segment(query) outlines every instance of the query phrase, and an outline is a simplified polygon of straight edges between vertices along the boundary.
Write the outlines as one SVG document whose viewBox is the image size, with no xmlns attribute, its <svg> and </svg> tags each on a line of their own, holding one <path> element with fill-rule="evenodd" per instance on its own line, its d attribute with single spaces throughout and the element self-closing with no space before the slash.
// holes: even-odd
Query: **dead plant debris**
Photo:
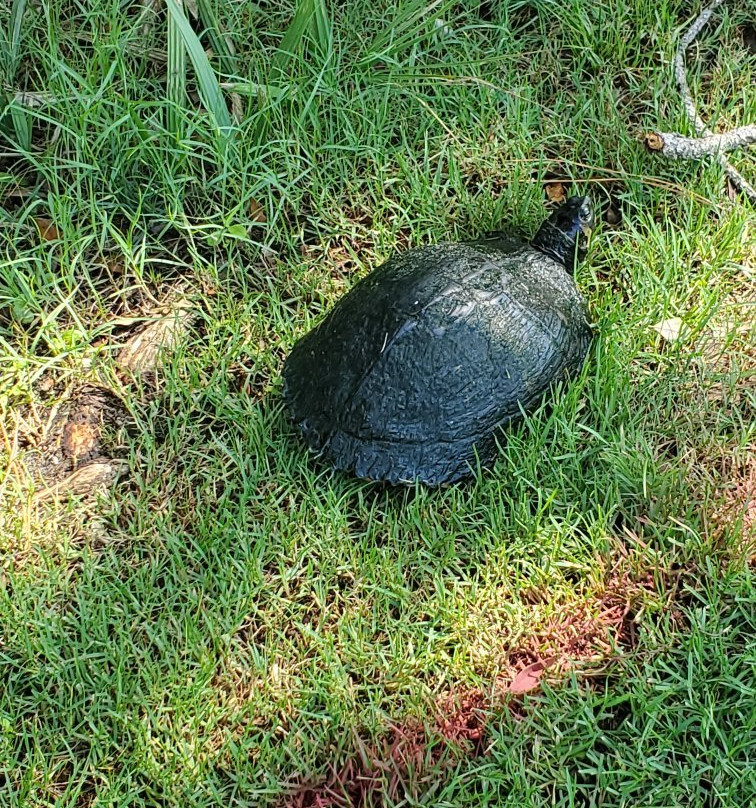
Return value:
<svg viewBox="0 0 756 808">
<path fill-rule="evenodd" d="M 27 449 L 24 459 L 26 470 L 34 478 L 48 485 L 56 484 L 88 462 L 113 455 L 117 448 L 112 443 L 112 436 L 129 420 L 126 405 L 111 389 L 91 384 L 85 384 L 80 387 L 71 389 L 47 409 L 37 406 L 25 421 L 27 431 L 25 438 Z"/>
<path fill-rule="evenodd" d="M 329 776 L 321 783 L 295 787 L 283 802 L 284 808 L 374 808 L 395 803 L 408 796 L 418 797 L 427 787 L 427 782 L 440 777 L 464 752 L 456 744 L 439 742 L 437 734 L 414 719 L 409 719 L 400 725 L 392 725 L 382 737 L 372 743 L 355 734 L 354 741 L 355 753 L 339 764 L 331 764 Z"/>
<path fill-rule="evenodd" d="M 412 717 L 392 726 L 375 742 L 356 735 L 352 754 L 343 761 L 329 765 L 329 774 L 319 782 L 295 787 L 281 804 L 284 808 L 371 808 L 417 797 L 426 791 L 429 783 L 441 778 L 445 770 L 463 758 L 486 755 L 490 718 L 507 709 L 516 718 L 522 717 L 527 706 L 522 699 L 538 689 L 545 675 L 561 676 L 577 662 L 604 662 L 616 655 L 618 646 L 632 647 L 637 639 L 633 625 L 634 607 L 642 594 L 655 588 L 653 569 L 631 575 L 628 558 L 622 558 L 609 569 L 602 590 L 591 597 L 550 610 L 553 616 L 534 627 L 532 634 L 507 651 L 504 667 L 489 688 L 458 686 L 438 697 L 425 724 Z M 539 597 L 534 609 L 544 607 L 544 600 Z"/>
<path fill-rule="evenodd" d="M 544 660 L 533 663 L 522 669 L 514 678 L 507 688 L 508 692 L 515 694 L 520 694 L 530 692 L 537 689 L 540 685 L 541 678 L 549 666 L 553 665 L 557 658 L 556 656 L 552 656 Z"/>
<path fill-rule="evenodd" d="M 121 475 L 125 467 L 117 437 L 120 429 L 128 423 L 129 417 L 126 405 L 115 392 L 108 388 L 92 384 L 84 384 L 55 394 L 53 385 L 48 392 L 56 398 L 47 406 L 39 403 L 16 415 L 14 444 L 18 446 L 17 461 L 13 466 L 26 481 L 32 479 L 37 490 L 33 501 L 42 502 L 69 494 L 84 495 L 104 485 L 110 485 Z"/>
<path fill-rule="evenodd" d="M 40 238 L 44 241 L 56 241 L 61 238 L 61 234 L 58 228 L 51 219 L 43 217 L 34 217 L 34 222 L 37 228 Z"/>
<path fill-rule="evenodd" d="M 756 446 L 749 446 L 746 451 L 744 459 L 739 460 L 732 455 L 720 461 L 722 466 L 720 474 L 721 482 L 719 503 L 711 515 L 711 534 L 716 541 L 730 540 L 734 545 L 734 555 L 744 559 L 750 564 L 756 564 Z"/>
<path fill-rule="evenodd" d="M 57 497 L 59 498 L 69 494 L 81 496 L 88 494 L 98 488 L 112 485 L 127 467 L 126 461 L 107 458 L 99 458 L 73 472 L 61 481 L 39 491 L 34 496 L 34 502 L 43 502 Z"/>
<path fill-rule="evenodd" d="M 567 187 L 564 183 L 556 181 L 558 182 L 548 182 L 545 186 L 545 191 L 547 199 L 550 203 L 557 204 L 561 204 L 567 200 Z"/>
<path fill-rule="evenodd" d="M 267 219 L 265 212 L 260 202 L 259 202 L 254 198 L 250 198 L 249 209 L 249 214 L 251 221 L 258 223 L 265 223 Z"/>
<path fill-rule="evenodd" d="M 144 328 L 129 338 L 117 355 L 116 364 L 120 369 L 137 375 L 153 373 L 159 369 L 166 354 L 179 345 L 196 316 L 189 301 L 181 299 L 175 302 L 168 312 L 158 316 Z"/>
<path fill-rule="evenodd" d="M 482 749 L 487 721 L 487 713 L 491 706 L 484 693 L 479 688 L 472 688 L 446 694 L 439 702 L 435 729 L 444 739 L 455 744 L 466 743 L 471 743 L 473 751 L 479 753 Z"/>
<path fill-rule="evenodd" d="M 670 342 L 674 342 L 679 339 L 684 326 L 683 320 L 678 317 L 673 317 L 662 320 L 650 327 L 655 331 L 666 341 Z"/>
</svg>

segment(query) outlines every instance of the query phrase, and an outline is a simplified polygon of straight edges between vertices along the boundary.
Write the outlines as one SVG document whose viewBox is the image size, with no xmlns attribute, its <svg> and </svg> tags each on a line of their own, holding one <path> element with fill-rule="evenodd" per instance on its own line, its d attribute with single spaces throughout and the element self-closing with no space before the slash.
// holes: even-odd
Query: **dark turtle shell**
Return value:
<svg viewBox="0 0 756 808">
<path fill-rule="evenodd" d="M 335 466 L 369 479 L 437 485 L 469 475 L 478 462 L 486 464 L 495 456 L 495 431 L 536 406 L 553 381 L 581 366 L 591 341 L 584 303 L 557 250 L 553 256 L 515 237 L 501 236 L 476 242 L 435 245 L 409 251 L 388 261 L 354 286 L 318 325 L 295 345 L 284 366 L 284 396 L 308 446 L 325 454 Z"/>
</svg>

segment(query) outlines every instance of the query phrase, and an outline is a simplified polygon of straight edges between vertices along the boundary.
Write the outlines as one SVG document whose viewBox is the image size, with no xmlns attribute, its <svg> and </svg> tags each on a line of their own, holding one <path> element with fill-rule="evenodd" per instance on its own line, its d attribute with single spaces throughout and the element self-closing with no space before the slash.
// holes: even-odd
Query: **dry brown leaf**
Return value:
<svg viewBox="0 0 756 808">
<path fill-rule="evenodd" d="M 738 190 L 735 185 L 732 181 L 730 177 L 726 177 L 726 193 L 728 198 L 731 202 L 735 202 L 738 197 Z"/>
<path fill-rule="evenodd" d="M 552 656 L 544 660 L 531 664 L 518 673 L 508 687 L 508 692 L 516 694 L 520 694 L 529 692 L 539 687 L 541 678 L 546 669 L 556 661 L 556 657 Z"/>
<path fill-rule="evenodd" d="M 127 341 L 117 356 L 116 363 L 120 368 L 138 374 L 155 371 L 161 364 L 161 353 L 174 348 L 186 332 L 195 315 L 194 311 L 190 309 L 188 301 L 182 301 L 172 312 L 160 317 Z"/>
<path fill-rule="evenodd" d="M 54 241 L 61 238 L 60 232 L 52 220 L 42 217 L 32 217 L 37 227 L 41 239 L 45 241 Z"/>
<path fill-rule="evenodd" d="M 126 461 L 106 458 L 100 458 L 73 472 L 60 482 L 36 493 L 33 501 L 40 502 L 68 494 L 81 495 L 87 494 L 100 485 L 111 485 L 127 466 Z"/>
<path fill-rule="evenodd" d="M 100 437 L 99 431 L 94 423 L 85 421 L 80 422 L 69 421 L 64 428 L 62 438 L 62 448 L 75 465 L 79 459 L 97 449 Z"/>
<path fill-rule="evenodd" d="M 545 190 L 548 201 L 558 204 L 561 204 L 567 200 L 567 189 L 564 183 L 560 182 L 552 182 L 545 185 Z"/>
<path fill-rule="evenodd" d="M 232 117 L 237 124 L 242 122 L 244 115 L 244 108 L 242 99 L 239 93 L 232 92 L 230 94 Z"/>
<path fill-rule="evenodd" d="M 250 198 L 249 210 L 251 221 L 262 223 L 268 221 L 262 206 L 255 198 Z"/>
<path fill-rule="evenodd" d="M 678 340 L 683 326 L 683 322 L 681 318 L 676 317 L 665 319 L 651 327 L 664 339 L 671 342 Z"/>
</svg>

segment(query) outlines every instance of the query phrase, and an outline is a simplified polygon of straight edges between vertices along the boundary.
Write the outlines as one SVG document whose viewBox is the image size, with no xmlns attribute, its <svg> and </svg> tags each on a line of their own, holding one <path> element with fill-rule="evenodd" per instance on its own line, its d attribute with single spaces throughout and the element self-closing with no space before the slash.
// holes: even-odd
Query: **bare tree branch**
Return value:
<svg viewBox="0 0 756 808">
<path fill-rule="evenodd" d="M 687 138 L 675 133 L 650 133 L 645 140 L 649 149 L 660 152 L 667 157 L 679 159 L 697 159 L 709 155 L 716 156 L 733 185 L 748 197 L 752 202 L 756 203 L 756 189 L 727 161 L 726 152 L 756 142 L 756 126 L 747 126 L 716 136 L 699 116 L 688 85 L 685 68 L 685 52 L 709 20 L 713 13 L 725 0 L 714 0 L 711 5 L 702 11 L 679 41 L 674 61 L 675 77 L 683 98 L 685 109 L 689 119 L 701 138 Z"/>
<path fill-rule="evenodd" d="M 676 80 L 683 96 L 683 100 L 688 117 L 694 125 L 699 135 L 708 135 L 712 134 L 698 114 L 687 81 L 685 66 L 685 52 L 692 43 L 709 20 L 713 12 L 721 5 L 724 0 L 714 0 L 710 6 L 702 11 L 685 34 L 681 38 L 676 53 L 674 63 Z"/>
<path fill-rule="evenodd" d="M 666 157 L 673 159 L 699 159 L 705 156 L 720 155 L 751 144 L 756 143 L 756 125 L 749 125 L 720 134 L 715 134 L 698 138 L 690 138 L 672 133 L 649 133 L 646 137 L 646 143 L 650 150 L 659 151 Z"/>
</svg>

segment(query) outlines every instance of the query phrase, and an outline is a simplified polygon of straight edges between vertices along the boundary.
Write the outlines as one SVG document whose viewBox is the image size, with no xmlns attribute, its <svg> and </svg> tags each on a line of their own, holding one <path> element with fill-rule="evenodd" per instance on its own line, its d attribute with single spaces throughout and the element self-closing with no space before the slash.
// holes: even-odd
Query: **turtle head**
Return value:
<svg viewBox="0 0 756 808">
<path fill-rule="evenodd" d="M 587 248 L 588 238 L 595 222 L 593 205 L 589 197 L 573 196 L 556 209 L 542 224 L 532 241 L 533 246 L 564 264 L 571 272 L 576 263 L 583 258 Z"/>
</svg>

